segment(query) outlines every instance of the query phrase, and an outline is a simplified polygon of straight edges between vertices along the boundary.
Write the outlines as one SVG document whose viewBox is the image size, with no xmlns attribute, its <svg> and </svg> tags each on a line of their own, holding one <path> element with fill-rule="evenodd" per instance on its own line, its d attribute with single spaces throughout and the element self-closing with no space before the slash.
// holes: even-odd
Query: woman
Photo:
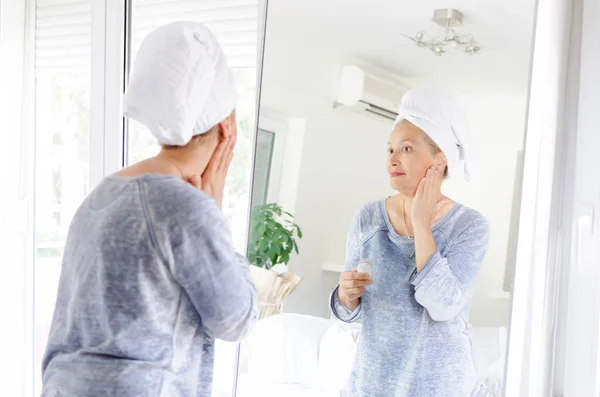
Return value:
<svg viewBox="0 0 600 397">
<path fill-rule="evenodd" d="M 472 355 L 468 318 L 473 285 L 487 249 L 488 237 L 488 223 L 481 215 L 441 194 L 441 185 L 446 176 L 455 174 L 462 159 L 468 177 L 465 125 L 451 99 L 435 92 L 419 89 L 407 93 L 403 99 L 398 118 L 388 142 L 388 171 L 391 183 L 399 195 L 364 205 L 354 218 L 348 237 L 346 271 L 341 274 L 339 287 L 333 292 L 331 305 L 334 315 L 343 321 L 352 322 L 362 317 L 362 331 L 353 371 L 346 392 L 346 396 L 435 397 L 463 397 L 476 396 L 479 388 Z M 355 269 L 362 262 L 370 262 L 374 268 L 372 277 Z"/>
<path fill-rule="evenodd" d="M 193 23 L 174 23 L 151 33 L 144 41 L 139 52 L 125 99 L 125 114 L 147 126 L 163 147 L 157 156 L 133 165 L 105 179 L 85 200 L 73 218 L 66 244 L 54 317 L 43 365 L 43 396 L 96 397 L 211 396 L 214 338 L 238 342 L 257 319 L 256 290 L 250 279 L 247 260 L 235 252 L 225 219 L 220 209 L 225 179 L 232 158 L 237 132 L 234 107 L 236 100 L 233 77 L 215 37 L 204 26 Z"/>
</svg>

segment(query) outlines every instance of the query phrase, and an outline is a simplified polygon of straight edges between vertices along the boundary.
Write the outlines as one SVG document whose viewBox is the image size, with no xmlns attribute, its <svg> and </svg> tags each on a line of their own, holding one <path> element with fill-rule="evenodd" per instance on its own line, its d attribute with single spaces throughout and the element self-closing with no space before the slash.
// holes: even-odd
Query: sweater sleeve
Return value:
<svg viewBox="0 0 600 397">
<path fill-rule="evenodd" d="M 345 271 L 351 270 L 357 266 L 360 261 L 360 211 L 353 218 L 348 234 L 346 246 L 346 259 L 344 267 Z M 342 305 L 338 297 L 339 284 L 332 293 L 330 299 L 330 308 L 334 316 L 340 320 L 348 323 L 357 321 L 360 317 L 362 303 L 360 301 L 357 308 L 353 311 L 351 311 Z"/>
<path fill-rule="evenodd" d="M 483 216 L 479 215 L 470 219 L 462 230 L 450 243 L 447 251 L 444 256 L 438 251 L 433 254 L 420 272 L 414 271 L 410 279 L 411 284 L 415 287 L 415 298 L 419 304 L 426 308 L 431 318 L 435 321 L 448 321 L 454 318 L 461 311 L 472 296 L 472 289 L 481 265 L 487 251 L 489 236 L 489 225 Z"/>
<path fill-rule="evenodd" d="M 236 252 L 232 240 L 231 233 L 224 216 L 214 200 L 202 193 L 188 189 L 181 191 L 178 196 L 179 208 L 168 217 L 157 219 L 151 215 L 150 227 L 155 229 L 153 233 L 158 233 L 164 238 L 159 238 L 159 250 L 169 265 L 173 277 L 186 293 L 199 315 L 205 332 L 211 337 L 228 341 L 238 341 L 246 335 L 257 320 L 258 314 L 256 289 L 251 279 L 249 265 L 246 258 Z"/>
</svg>

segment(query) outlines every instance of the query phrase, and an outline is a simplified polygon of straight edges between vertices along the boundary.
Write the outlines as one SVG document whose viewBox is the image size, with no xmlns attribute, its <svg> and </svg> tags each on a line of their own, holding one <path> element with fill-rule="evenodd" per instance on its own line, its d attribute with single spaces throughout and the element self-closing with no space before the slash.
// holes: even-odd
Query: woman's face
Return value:
<svg viewBox="0 0 600 397">
<path fill-rule="evenodd" d="M 427 170 L 434 165 L 445 165 L 442 152 L 436 155 L 425 134 L 419 128 L 408 122 L 401 122 L 392 132 L 388 144 L 388 158 L 387 167 L 392 188 L 404 195 L 409 197 L 413 197 L 421 180 L 425 175 Z"/>
</svg>

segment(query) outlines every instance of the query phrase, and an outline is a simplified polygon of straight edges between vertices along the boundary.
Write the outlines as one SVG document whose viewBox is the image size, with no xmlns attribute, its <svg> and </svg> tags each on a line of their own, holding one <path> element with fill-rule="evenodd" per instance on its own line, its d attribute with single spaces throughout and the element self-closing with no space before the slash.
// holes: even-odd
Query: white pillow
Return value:
<svg viewBox="0 0 600 397">
<path fill-rule="evenodd" d="M 321 341 L 319 352 L 319 376 L 322 388 L 332 393 L 340 391 L 346 384 L 351 373 L 354 362 L 360 330 L 361 328 L 359 324 L 348 324 L 336 322 L 327 330 Z"/>
<path fill-rule="evenodd" d="M 507 332 L 506 328 L 500 327 L 472 327 L 472 342 L 475 366 L 480 379 L 488 383 L 494 380 L 500 383 L 503 382 L 506 353 Z"/>
<path fill-rule="evenodd" d="M 330 320 L 312 316 L 286 313 L 260 320 L 247 339 L 242 345 L 242 349 L 246 349 L 248 370 L 249 376 L 259 381 L 266 382 L 296 384 L 311 387 L 318 386 L 319 382 L 318 372 L 319 368 L 319 349 L 322 336 L 332 323 Z"/>
</svg>

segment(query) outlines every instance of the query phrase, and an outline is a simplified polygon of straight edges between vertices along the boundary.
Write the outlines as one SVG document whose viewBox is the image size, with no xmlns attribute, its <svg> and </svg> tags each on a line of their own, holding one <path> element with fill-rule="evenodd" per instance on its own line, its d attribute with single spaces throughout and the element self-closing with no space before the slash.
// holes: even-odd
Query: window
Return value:
<svg viewBox="0 0 600 397">
<path fill-rule="evenodd" d="M 106 142 L 109 131 L 91 130 L 90 122 L 106 109 L 91 104 L 98 96 L 93 87 L 106 89 L 107 81 L 92 81 L 91 65 L 92 47 L 95 54 L 113 52 L 111 41 L 92 41 L 92 29 L 102 33 L 106 28 L 102 13 L 90 0 L 25 0 L 35 18 L 26 27 L 33 54 L 34 94 L 26 112 L 34 115 L 35 132 L 34 265 L 34 393 L 39 396 L 41 389 L 41 365 L 47 342 L 55 303 L 61 264 L 68 228 L 75 211 L 92 188 L 91 183 L 109 171 L 102 162 L 115 153 L 106 153 L 106 148 L 98 149 L 103 154 L 89 150 L 95 143 Z M 235 75 L 239 96 L 237 109 L 238 123 L 238 143 L 224 197 L 224 211 L 231 224 L 236 248 L 241 252 L 245 251 L 250 187 L 253 135 L 255 118 L 258 0 L 197 1 L 163 0 L 129 0 L 131 16 L 130 54 L 132 62 L 144 36 L 159 26 L 177 20 L 194 20 L 203 22 L 213 30 L 221 42 Z M 127 164 L 155 154 L 159 148 L 154 138 L 139 124 L 130 121 L 127 126 L 124 159 Z M 230 395 L 235 374 L 236 345 L 218 342 L 215 370 L 215 395 Z"/>
<path fill-rule="evenodd" d="M 60 272 L 61 261 L 68 228 L 75 211 L 89 191 L 90 151 L 90 85 L 91 29 L 91 1 L 31 0 L 35 14 L 35 25 L 27 27 L 35 29 L 34 44 L 35 99 L 29 105 L 34 107 L 35 123 L 35 238 L 34 340 L 35 344 L 35 395 L 39 395 L 41 385 L 40 370 L 51 323 Z"/>
<path fill-rule="evenodd" d="M 524 151 L 517 151 L 517 161 L 515 175 L 514 188 L 511 219 L 509 233 L 508 248 L 508 252 L 505 270 L 504 281 L 504 291 L 511 292 L 514 284 L 517 249 L 519 220 L 523 178 L 523 169 Z"/>
<path fill-rule="evenodd" d="M 236 148 L 225 189 L 223 203 L 223 211 L 230 224 L 233 235 L 233 241 L 238 252 L 245 252 L 247 237 L 247 225 L 249 213 L 253 136 L 255 121 L 258 0 L 234 0 L 223 2 L 200 0 L 186 2 L 169 0 L 132 0 L 131 15 L 131 36 L 129 40 L 131 58 L 128 63 L 133 64 L 138 50 L 144 37 L 153 30 L 165 24 L 180 20 L 189 20 L 205 23 L 217 36 L 227 57 L 229 65 L 233 70 L 239 97 L 237 106 L 238 136 Z M 230 396 L 233 386 L 236 363 L 236 344 L 217 341 L 214 374 L 213 396 Z M 160 148 L 154 137 L 141 124 L 127 119 L 127 151 L 125 155 L 127 162 L 131 164 L 157 154 Z"/>
<path fill-rule="evenodd" d="M 275 139 L 275 133 L 259 129 L 257 134 L 257 138 L 255 162 L 255 168 L 252 195 L 252 205 L 257 206 L 267 204 L 269 184 Z"/>
</svg>

